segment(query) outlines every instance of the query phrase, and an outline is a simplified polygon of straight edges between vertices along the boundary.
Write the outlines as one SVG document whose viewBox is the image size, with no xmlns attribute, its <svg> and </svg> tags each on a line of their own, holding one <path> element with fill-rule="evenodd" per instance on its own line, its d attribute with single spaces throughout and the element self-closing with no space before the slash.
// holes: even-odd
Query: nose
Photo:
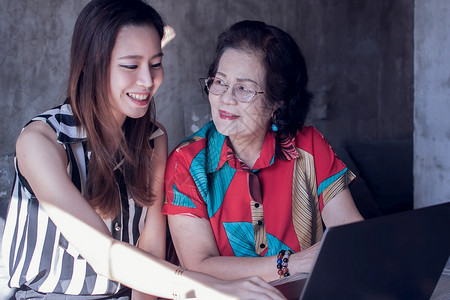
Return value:
<svg viewBox="0 0 450 300">
<path fill-rule="evenodd" d="M 223 94 L 219 96 L 220 101 L 225 104 L 231 105 L 235 105 L 238 103 L 234 96 L 233 87 L 228 87 L 228 88 Z"/>
<path fill-rule="evenodd" d="M 151 87 L 153 84 L 153 77 L 150 68 L 146 67 L 142 67 L 144 68 L 141 68 L 138 74 L 137 82 L 137 85 L 147 88 Z"/>
</svg>

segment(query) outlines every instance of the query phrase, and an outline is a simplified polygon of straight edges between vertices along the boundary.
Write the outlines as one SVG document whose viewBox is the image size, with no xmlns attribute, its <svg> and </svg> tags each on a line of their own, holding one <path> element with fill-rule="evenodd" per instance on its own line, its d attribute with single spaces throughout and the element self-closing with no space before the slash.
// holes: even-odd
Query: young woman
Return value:
<svg viewBox="0 0 450 300">
<path fill-rule="evenodd" d="M 18 289 L 16 299 L 122 299 L 151 297 L 147 294 L 168 298 L 182 298 L 190 296 L 210 298 L 276 299 L 282 297 L 278 291 L 256 277 L 244 281 L 226 282 L 207 275 L 188 271 L 164 261 L 165 249 L 166 220 L 161 211 L 164 197 L 163 184 L 167 152 L 167 137 L 162 126 L 155 121 L 153 96 L 163 80 L 162 54 L 161 45 L 165 23 L 154 9 L 140 0 L 93 0 L 82 10 L 75 25 L 72 43 L 68 89 L 68 97 L 64 103 L 32 119 L 25 127 L 17 140 L 16 151 L 16 178 L 6 222 L 3 240 L 3 253 L 10 276 L 9 285 Z"/>
<path fill-rule="evenodd" d="M 295 41 L 285 31 L 258 21 L 243 21 L 233 25 L 219 36 L 215 58 L 204 81 L 211 107 L 212 121 L 175 149 L 169 158 L 166 173 L 166 191 L 167 201 L 162 212 L 167 213 L 171 232 L 180 262 L 189 269 L 205 272 L 220 278 L 237 279 L 257 274 L 268 281 L 297 272 L 309 272 L 324 229 L 322 223 L 328 227 L 362 220 L 347 186 L 355 177 L 337 157 L 321 134 L 314 127 L 303 126 L 312 96 L 307 89 L 308 80 L 305 61 Z"/>
</svg>

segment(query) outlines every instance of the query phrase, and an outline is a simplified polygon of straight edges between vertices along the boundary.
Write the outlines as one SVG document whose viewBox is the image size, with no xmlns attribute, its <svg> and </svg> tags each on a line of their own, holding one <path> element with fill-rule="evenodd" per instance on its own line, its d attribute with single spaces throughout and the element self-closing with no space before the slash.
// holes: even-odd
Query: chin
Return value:
<svg viewBox="0 0 450 300">
<path fill-rule="evenodd" d="M 220 120 L 218 121 L 214 119 L 213 118 L 213 122 L 218 132 L 224 135 L 229 135 L 226 133 L 228 133 L 231 126 L 230 124 L 223 124 Z"/>
<path fill-rule="evenodd" d="M 128 117 L 133 119 L 137 119 L 141 118 L 145 116 L 147 112 L 147 110 L 143 111 L 145 112 L 133 113 L 128 115 Z"/>
<path fill-rule="evenodd" d="M 217 128 L 217 129 L 220 134 L 230 137 L 238 136 L 241 134 L 235 126 L 229 125 L 221 125 L 215 127 Z"/>
</svg>

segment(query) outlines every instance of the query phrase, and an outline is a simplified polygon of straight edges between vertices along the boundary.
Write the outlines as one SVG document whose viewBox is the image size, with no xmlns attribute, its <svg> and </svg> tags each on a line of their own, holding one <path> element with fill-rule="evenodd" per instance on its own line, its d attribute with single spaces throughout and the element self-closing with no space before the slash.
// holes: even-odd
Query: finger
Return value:
<svg viewBox="0 0 450 300">
<path fill-rule="evenodd" d="M 277 294 L 270 291 L 260 290 L 258 291 L 248 291 L 244 292 L 239 295 L 239 299 L 246 299 L 251 300 L 249 299 L 268 300 L 283 300 L 287 299 L 281 294 Z"/>
<path fill-rule="evenodd" d="M 269 299 L 285 299 L 285 298 L 281 292 L 270 284 L 260 278 L 260 277 L 254 276 L 247 279 L 251 282 L 252 286 L 253 284 L 253 289 L 257 292 L 262 292 L 266 294 L 271 298 L 267 298 Z"/>
<path fill-rule="evenodd" d="M 268 300 L 283 300 L 287 299 L 280 293 L 279 292 L 277 293 L 271 290 L 261 290 L 256 292 L 252 295 L 250 295 L 249 299 Z"/>
<path fill-rule="evenodd" d="M 286 299 L 286 298 L 278 289 L 274 288 L 272 289 L 268 290 L 267 289 L 265 293 L 269 298 L 267 299 Z"/>
</svg>

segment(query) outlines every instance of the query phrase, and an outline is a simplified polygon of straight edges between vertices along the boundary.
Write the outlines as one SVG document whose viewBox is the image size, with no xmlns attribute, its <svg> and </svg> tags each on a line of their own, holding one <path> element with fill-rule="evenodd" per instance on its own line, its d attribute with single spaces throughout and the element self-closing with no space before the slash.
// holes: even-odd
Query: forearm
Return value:
<svg viewBox="0 0 450 300">
<path fill-rule="evenodd" d="M 153 257 L 142 251 L 138 253 L 132 250 L 128 244 L 118 243 L 111 247 L 110 256 L 111 262 L 112 260 L 110 278 L 118 281 L 136 290 L 146 294 L 151 294 L 159 297 L 172 299 L 178 296 L 183 299 L 186 298 L 219 299 L 231 299 L 230 295 L 240 291 L 244 294 L 248 292 L 247 289 L 252 289 L 248 285 L 240 286 L 239 283 L 249 284 L 239 280 L 233 284 L 237 287 L 228 286 L 232 289 L 225 292 L 223 282 L 215 278 L 208 275 L 192 271 L 186 270 L 182 272 L 177 271 L 178 267 L 158 258 Z M 266 287 L 260 291 L 264 293 L 268 291 Z"/>
<path fill-rule="evenodd" d="M 176 280 L 175 273 L 177 266 L 173 265 L 142 250 L 123 242 L 115 240 L 106 233 L 95 228 L 94 222 L 89 224 L 74 215 L 74 210 L 70 213 L 51 204 L 45 203 L 45 210 L 52 216 L 55 223 L 79 252 L 84 259 L 91 265 L 95 272 L 112 280 L 117 281 L 131 288 L 144 293 L 166 298 L 171 298 L 173 292 L 172 283 Z"/>
<path fill-rule="evenodd" d="M 119 243 L 112 246 L 109 257 L 111 261 L 109 278 L 120 282 L 134 290 L 147 294 L 165 298 L 173 298 L 174 287 L 174 283 L 177 279 L 175 275 L 176 266 L 170 264 L 158 258 L 152 257 L 143 251 L 131 251 L 136 249 L 130 249 L 127 244 Z"/>
<path fill-rule="evenodd" d="M 260 257 L 246 257 L 224 256 L 215 256 L 203 259 L 200 263 L 185 266 L 189 269 L 200 272 L 206 273 L 221 279 L 231 280 L 245 278 L 257 275 L 268 282 L 279 278 L 277 273 L 276 260 L 277 260 L 276 256 Z"/>
<path fill-rule="evenodd" d="M 111 279 L 120 282 L 136 291 L 149 295 L 170 299 L 174 298 L 174 294 L 178 294 L 183 298 L 186 296 L 195 296 L 200 292 L 205 293 L 211 288 L 204 285 L 197 277 L 203 278 L 203 275 L 187 271 L 182 274 L 176 272 L 178 267 L 159 258 L 150 255 L 127 244 L 117 242 L 112 245 L 109 254 L 110 263 L 109 274 L 105 274 Z"/>
<path fill-rule="evenodd" d="M 259 257 L 246 257 L 224 256 L 213 256 L 201 260 L 197 260 L 197 264 L 193 261 L 186 265 L 187 268 L 196 271 L 206 273 L 221 279 L 239 279 L 254 276 L 258 276 L 268 282 L 279 279 L 277 264 L 277 256 Z M 287 266 L 290 274 L 301 273 L 309 273 L 311 272 L 320 243 L 316 244 L 302 251 L 290 255 Z M 181 261 L 184 266 L 183 260 Z"/>
<path fill-rule="evenodd" d="M 144 251 L 152 256 L 161 260 L 165 260 L 166 250 L 166 220 L 165 216 L 160 213 L 162 204 L 162 197 L 159 201 L 152 206 L 148 208 L 147 214 L 144 226 L 141 232 L 137 246 Z M 132 296 L 132 300 L 151 300 L 156 299 L 156 297 L 133 290 Z"/>
<path fill-rule="evenodd" d="M 141 292 L 135 289 L 133 289 L 132 294 L 132 300 L 155 300 L 158 298 L 157 297 L 152 295 Z M 140 247 L 142 249 L 148 253 L 153 256 L 157 259 L 159 258 L 162 262 L 164 259 L 164 253 L 161 253 L 160 249 L 157 250 L 159 251 L 148 251 Z"/>
<path fill-rule="evenodd" d="M 158 297 L 151 295 L 140 292 L 136 290 L 132 290 L 132 293 L 131 300 L 157 300 L 158 298 Z"/>
<path fill-rule="evenodd" d="M 275 255 L 264 257 L 247 257 L 221 256 L 214 237 L 209 221 L 201 218 L 194 218 L 184 215 L 169 215 L 169 224 L 174 244 L 181 264 L 188 269 L 209 274 L 221 279 L 237 279 L 246 278 L 252 276 L 258 276 L 267 281 L 271 281 L 278 278 L 277 267 Z"/>
</svg>

